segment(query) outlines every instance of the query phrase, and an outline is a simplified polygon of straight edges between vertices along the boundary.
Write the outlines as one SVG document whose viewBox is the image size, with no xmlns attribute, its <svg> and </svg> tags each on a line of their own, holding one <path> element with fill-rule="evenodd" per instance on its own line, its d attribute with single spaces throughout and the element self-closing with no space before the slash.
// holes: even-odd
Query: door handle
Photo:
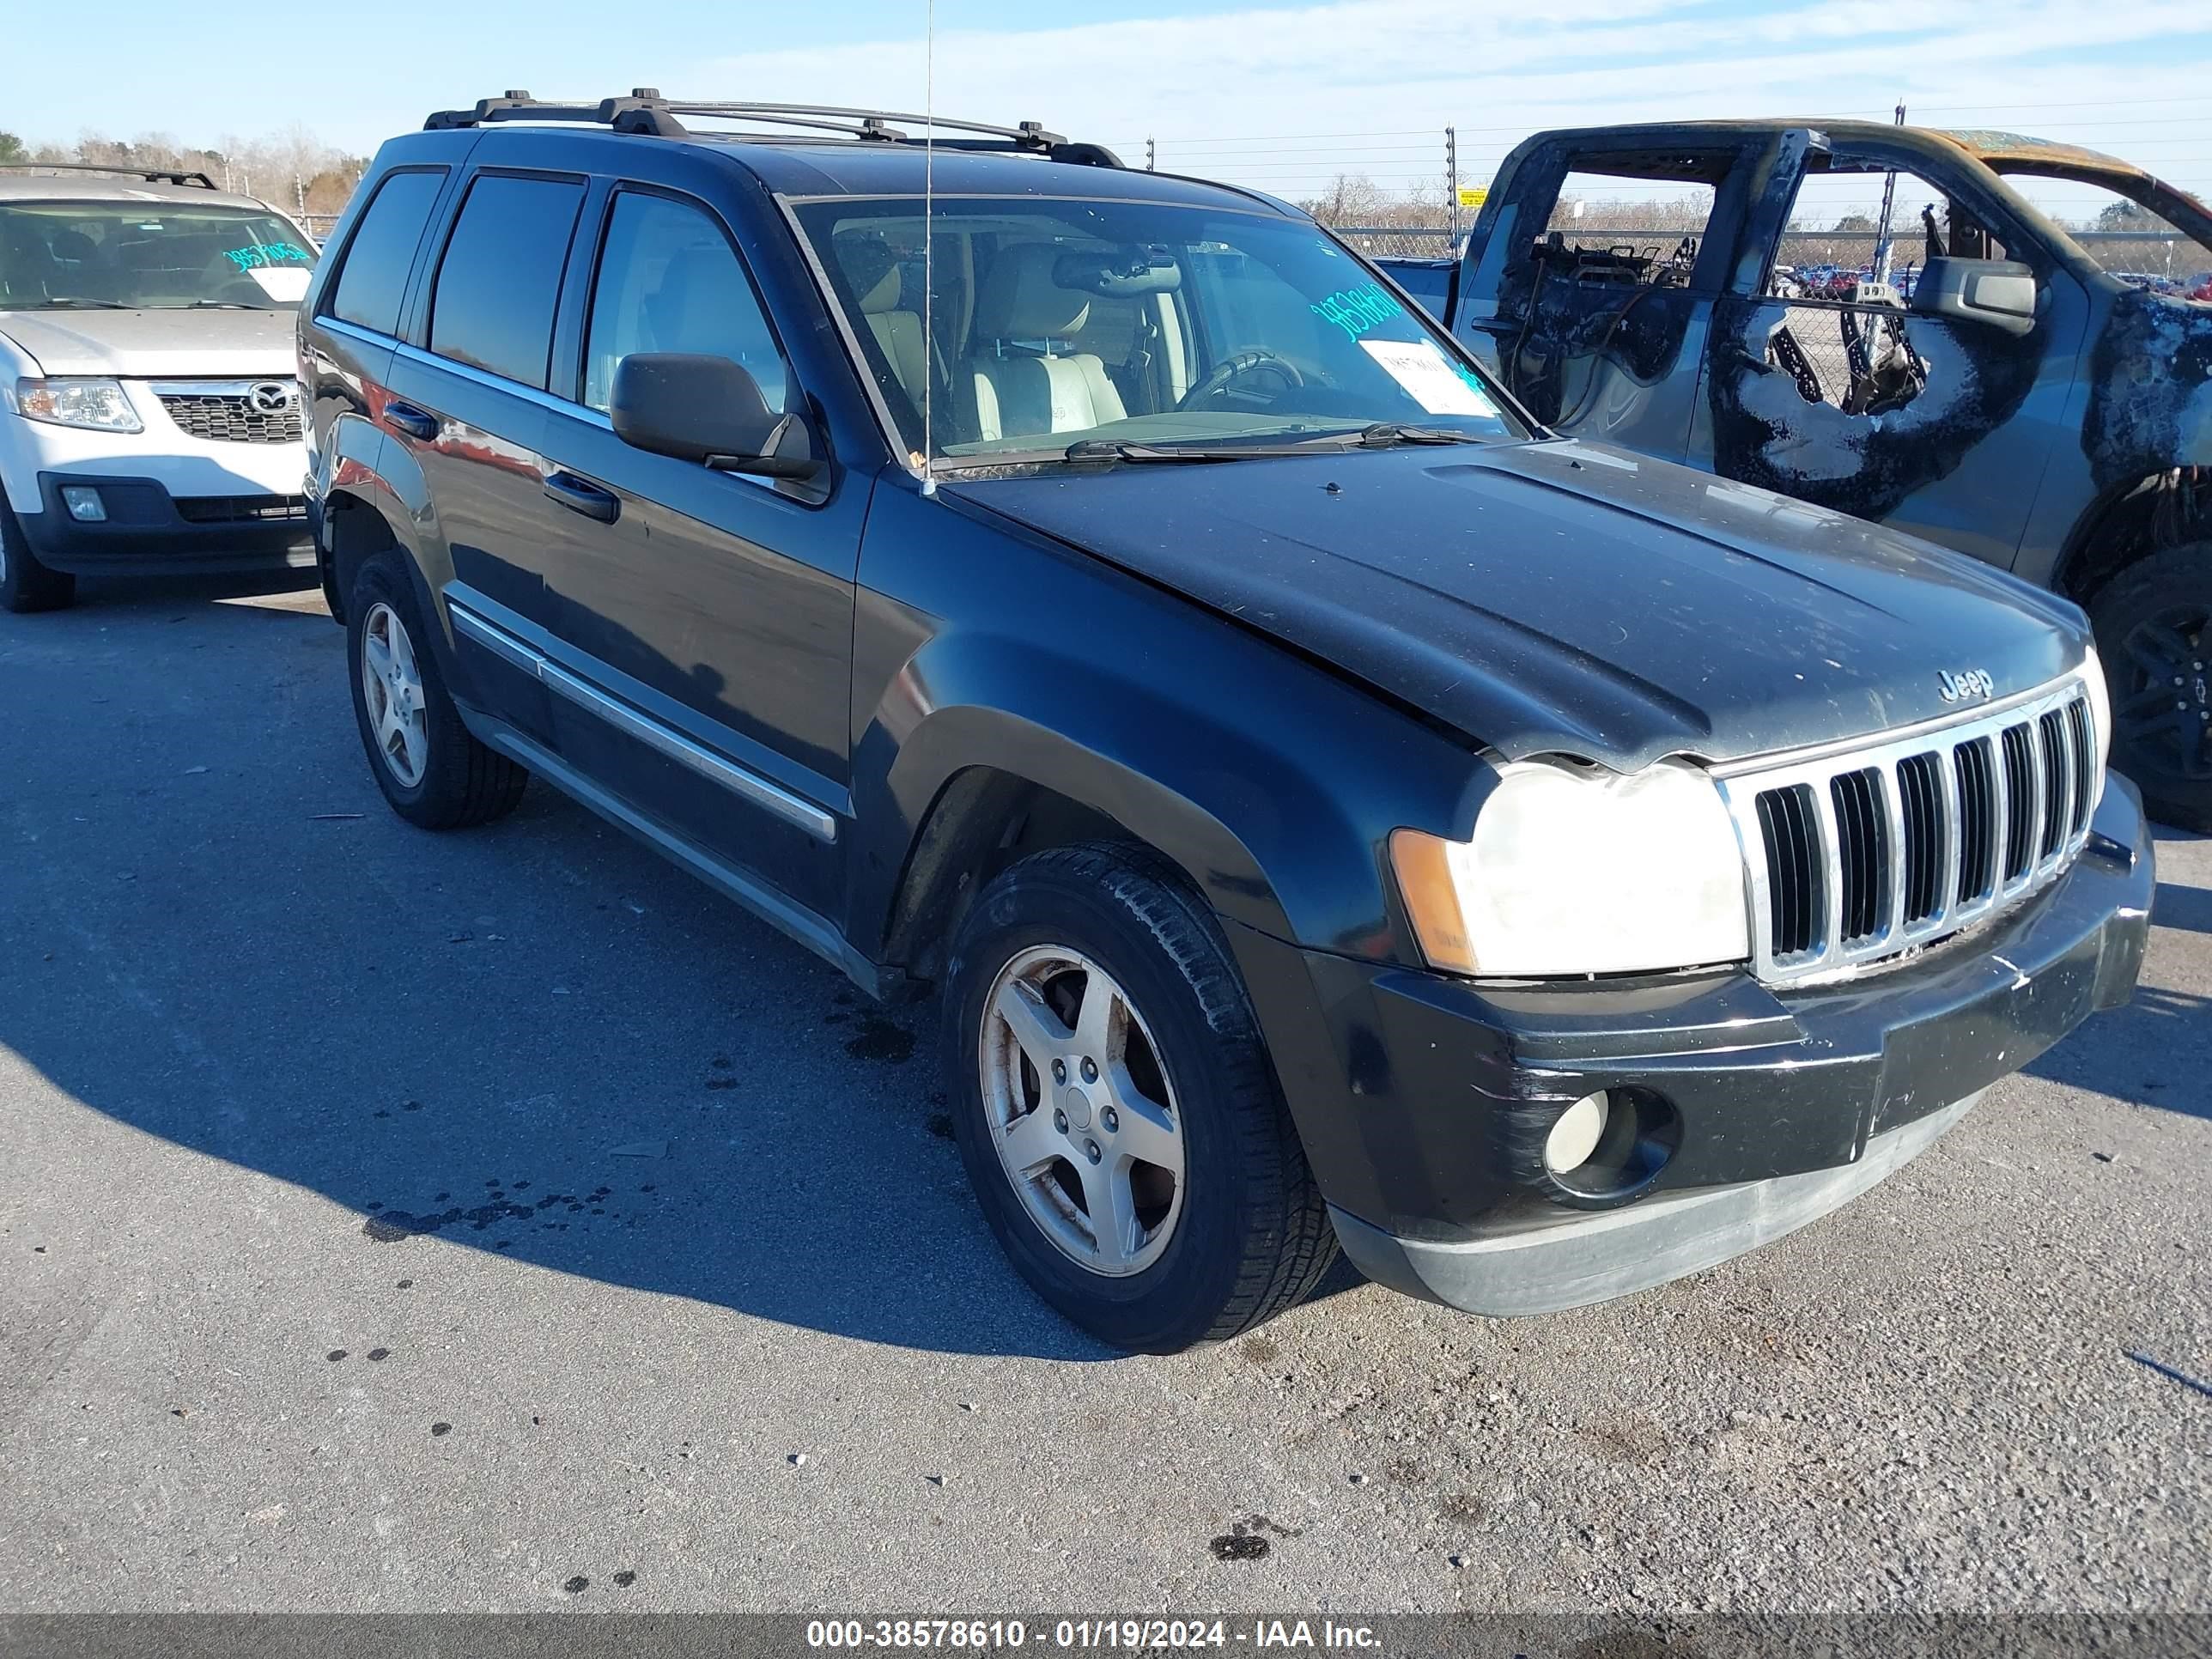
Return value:
<svg viewBox="0 0 2212 1659">
<path fill-rule="evenodd" d="M 440 422 L 436 417 L 408 404 L 394 401 L 387 404 L 383 412 L 383 422 L 388 427 L 418 441 L 428 441 L 434 440 L 439 435 Z"/>
<path fill-rule="evenodd" d="M 612 492 L 566 471 L 556 471 L 544 479 L 544 495 L 570 510 L 602 523 L 614 523 L 620 515 L 620 499 Z"/>
</svg>

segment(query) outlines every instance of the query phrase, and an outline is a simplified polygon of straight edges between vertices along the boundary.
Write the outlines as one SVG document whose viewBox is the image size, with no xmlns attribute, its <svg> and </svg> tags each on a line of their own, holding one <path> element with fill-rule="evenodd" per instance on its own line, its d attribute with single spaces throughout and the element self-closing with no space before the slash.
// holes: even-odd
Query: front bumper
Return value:
<svg viewBox="0 0 2212 1659">
<path fill-rule="evenodd" d="M 1906 963 L 1836 984 L 1771 991 L 1739 971 L 1621 983 L 1499 988 L 1304 951 L 1231 930 L 1307 1152 L 1353 1261 L 1378 1282 L 1472 1311 L 1497 1315 L 1555 1310 L 1606 1299 L 1711 1265 L 1825 1215 L 1901 1166 L 1960 1118 L 1989 1085 L 2025 1066 L 2094 1012 L 2131 995 L 2146 945 L 2155 872 L 2138 796 L 2112 778 L 2085 849 L 2068 874 L 2024 905 Z M 1671 1110 L 1672 1155 L 1631 1195 L 1599 1199 L 1570 1191 L 1544 1170 L 1540 1147 L 1561 1111 L 1600 1089 L 1654 1097 Z"/>
<path fill-rule="evenodd" d="M 313 568 L 315 560 L 313 534 L 301 496 L 258 493 L 175 495 L 156 478 L 71 472 L 41 472 L 36 479 L 42 510 L 18 514 L 18 521 L 41 564 L 76 574 L 188 574 Z M 104 521 L 85 523 L 71 518 L 59 494 L 64 485 L 97 487 L 107 516 Z"/>
</svg>

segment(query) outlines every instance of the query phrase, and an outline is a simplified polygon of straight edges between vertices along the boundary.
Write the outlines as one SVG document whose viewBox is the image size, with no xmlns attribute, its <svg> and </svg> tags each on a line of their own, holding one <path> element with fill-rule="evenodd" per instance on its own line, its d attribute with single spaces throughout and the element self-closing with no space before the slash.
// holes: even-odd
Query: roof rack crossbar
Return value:
<svg viewBox="0 0 2212 1659">
<path fill-rule="evenodd" d="M 147 168 L 122 164 L 27 161 L 0 163 L 0 173 L 88 173 L 143 179 L 150 182 L 172 183 L 180 186 L 191 185 L 213 191 L 218 187 L 206 172 L 163 168 Z"/>
<path fill-rule="evenodd" d="M 895 123 L 988 136 L 1006 140 L 1023 148 L 1041 149 L 1067 142 L 1063 136 L 1046 131 L 1040 123 L 1025 122 L 1012 127 L 920 113 L 872 110 L 867 108 L 755 102 L 690 101 L 670 99 L 668 107 L 684 114 L 760 118 L 809 118 L 857 123 L 866 129 L 884 129 Z"/>
<path fill-rule="evenodd" d="M 426 131 L 466 129 L 496 122 L 518 120 L 587 123 L 608 125 L 619 131 L 674 137 L 686 137 L 686 131 L 653 88 L 640 88 L 628 97 L 586 100 L 538 100 L 526 91 L 509 90 L 499 97 L 478 100 L 471 109 L 434 112 L 423 124 Z"/>
<path fill-rule="evenodd" d="M 1010 127 L 950 118 L 854 107 L 744 101 L 699 100 L 665 98 L 657 88 L 641 88 L 624 97 L 590 100 L 539 100 L 521 90 L 477 101 L 471 109 L 435 112 L 424 123 L 426 130 L 461 129 L 507 121 L 574 122 L 611 125 L 615 131 L 674 137 L 689 136 L 680 117 L 759 121 L 774 125 L 837 133 L 862 141 L 911 143 L 920 142 L 902 129 L 913 126 L 968 135 L 963 148 L 994 141 L 1053 159 L 1117 167 L 1120 160 L 1099 145 L 1073 143 L 1032 121 Z"/>
</svg>

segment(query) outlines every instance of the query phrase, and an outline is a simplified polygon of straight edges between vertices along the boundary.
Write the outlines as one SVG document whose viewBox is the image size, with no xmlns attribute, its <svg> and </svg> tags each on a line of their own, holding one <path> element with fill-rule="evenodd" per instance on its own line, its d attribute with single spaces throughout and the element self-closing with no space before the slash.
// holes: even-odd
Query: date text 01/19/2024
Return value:
<svg viewBox="0 0 2212 1659">
<path fill-rule="evenodd" d="M 1252 1619 L 1249 1626 L 1224 1620 L 1137 1618 L 1060 1619 L 1049 1624 L 1012 1619 L 907 1619 L 893 1620 L 815 1620 L 806 1625 L 806 1640 L 811 1649 L 842 1650 L 916 1648 L 968 1651 L 1023 1648 L 1034 1636 L 1039 1646 L 1079 1650 L 1133 1650 L 1243 1646 L 1258 1649 L 1372 1649 L 1378 1642 L 1370 1627 L 1324 1620 Z"/>
</svg>

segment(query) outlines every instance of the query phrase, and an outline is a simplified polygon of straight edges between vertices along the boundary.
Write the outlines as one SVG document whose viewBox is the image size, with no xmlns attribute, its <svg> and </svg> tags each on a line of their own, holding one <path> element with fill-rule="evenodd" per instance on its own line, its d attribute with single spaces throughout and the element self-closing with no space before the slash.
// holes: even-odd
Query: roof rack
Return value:
<svg viewBox="0 0 2212 1659">
<path fill-rule="evenodd" d="M 0 173 L 87 173 L 143 179 L 150 182 L 173 183 L 179 185 L 195 185 L 211 191 L 218 187 L 205 172 L 91 163 L 32 161 L 0 163 Z"/>
<path fill-rule="evenodd" d="M 923 114 L 807 105 L 665 99 L 657 88 L 640 88 L 627 95 L 593 101 L 538 100 L 526 91 L 509 90 L 499 97 L 478 100 L 471 109 L 435 112 L 424 122 L 425 131 L 465 129 L 507 121 L 575 122 L 609 125 L 614 131 L 664 137 L 688 137 L 683 117 L 754 121 L 811 132 L 837 133 L 858 141 L 910 144 L 922 143 L 902 130 L 903 125 L 933 128 L 966 136 L 933 141 L 938 148 L 977 150 L 1005 148 L 1056 161 L 1119 167 L 1122 165 L 1114 153 L 1097 144 L 1072 142 L 1032 121 L 1009 127 Z"/>
</svg>

